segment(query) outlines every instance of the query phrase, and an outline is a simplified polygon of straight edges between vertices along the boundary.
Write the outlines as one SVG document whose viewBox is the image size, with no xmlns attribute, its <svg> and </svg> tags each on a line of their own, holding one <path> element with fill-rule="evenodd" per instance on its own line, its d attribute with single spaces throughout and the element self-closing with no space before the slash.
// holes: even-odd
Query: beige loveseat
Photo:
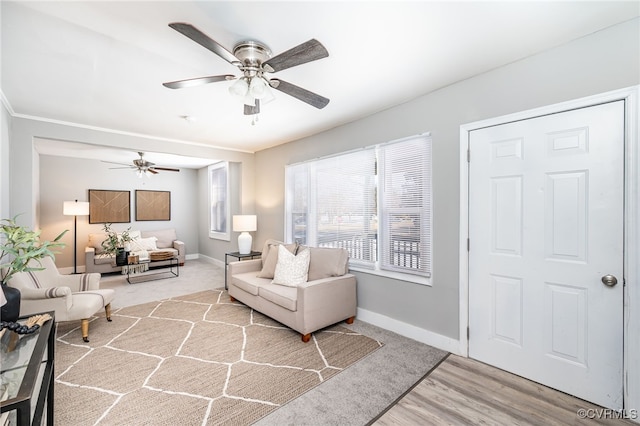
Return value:
<svg viewBox="0 0 640 426">
<path fill-rule="evenodd" d="M 345 249 L 335 248 L 319 248 L 299 246 L 295 244 L 283 245 L 291 252 L 300 252 L 305 249 L 310 251 L 310 260 L 308 270 L 308 280 L 294 286 L 283 285 L 273 283 L 273 274 L 277 261 L 278 246 L 283 243 L 270 239 L 265 243 L 260 259 L 231 262 L 228 267 L 228 291 L 232 301 L 237 300 L 289 327 L 301 333 L 303 342 L 308 342 L 312 332 L 344 320 L 351 324 L 355 318 L 357 306 L 356 293 L 356 277 L 348 272 L 348 253 Z"/>
<path fill-rule="evenodd" d="M 177 256 L 180 266 L 184 265 L 186 255 L 184 242 L 177 239 L 177 235 L 175 229 L 164 229 L 166 230 L 146 231 L 140 231 L 140 237 L 131 242 L 131 250 L 136 253 L 140 250 L 144 249 L 145 254 L 149 254 L 160 251 L 171 251 Z M 90 233 L 87 246 L 85 249 L 85 267 L 87 273 L 97 272 L 104 273 L 119 272 L 123 268 L 120 266 L 116 266 L 114 257 L 104 254 L 101 243 L 106 239 L 106 233 Z M 154 263 L 158 266 L 169 265 L 169 260 Z M 136 232 L 130 232 L 130 234 L 136 234 Z"/>
</svg>

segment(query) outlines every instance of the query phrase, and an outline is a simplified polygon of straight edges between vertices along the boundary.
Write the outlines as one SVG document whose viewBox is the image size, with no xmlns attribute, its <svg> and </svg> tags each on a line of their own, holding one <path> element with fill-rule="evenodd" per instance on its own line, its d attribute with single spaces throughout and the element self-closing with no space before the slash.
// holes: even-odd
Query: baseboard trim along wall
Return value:
<svg viewBox="0 0 640 426">
<path fill-rule="evenodd" d="M 403 336 L 434 347 L 458 355 L 467 356 L 461 353 L 459 341 L 412 325 L 362 308 L 357 308 L 357 319 L 371 324 L 396 333 Z M 223 268 L 225 267 L 224 261 L 201 254 L 197 253 L 195 254 L 186 254 L 185 260 L 192 260 L 199 259 Z M 73 271 L 73 267 L 58 268 L 61 274 L 71 274 Z M 78 272 L 84 272 L 85 268 L 84 265 L 78 265 Z"/>
<path fill-rule="evenodd" d="M 224 261 L 217 259 L 201 254 L 196 254 L 198 255 L 194 255 L 194 259 L 199 259 L 217 266 L 222 268 L 226 267 Z"/>
<path fill-rule="evenodd" d="M 466 356 L 460 353 L 460 341 L 435 333 L 429 331 L 377 313 L 360 308 L 358 308 L 356 319 L 366 322 L 379 327 L 396 333 L 428 345 L 457 355 Z"/>
</svg>

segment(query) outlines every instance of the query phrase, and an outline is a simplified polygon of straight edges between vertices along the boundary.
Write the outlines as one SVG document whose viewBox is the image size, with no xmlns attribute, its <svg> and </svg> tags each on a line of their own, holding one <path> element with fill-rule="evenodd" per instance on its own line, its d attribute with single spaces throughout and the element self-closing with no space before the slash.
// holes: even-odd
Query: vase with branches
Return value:
<svg viewBox="0 0 640 426">
<path fill-rule="evenodd" d="M 106 256 L 114 256 L 116 259 L 116 264 L 122 264 L 122 256 L 125 251 L 125 247 L 132 239 L 129 233 L 130 227 L 119 233 L 111 228 L 112 224 L 106 222 L 103 226 L 103 230 L 106 235 L 106 239 L 102 241 L 101 245 Z"/>
</svg>

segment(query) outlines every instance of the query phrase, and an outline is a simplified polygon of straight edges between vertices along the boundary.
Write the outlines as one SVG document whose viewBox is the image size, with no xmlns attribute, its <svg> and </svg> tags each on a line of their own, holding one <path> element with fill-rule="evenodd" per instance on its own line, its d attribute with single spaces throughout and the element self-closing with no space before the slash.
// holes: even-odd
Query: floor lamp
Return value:
<svg viewBox="0 0 640 426">
<path fill-rule="evenodd" d="M 77 216 L 85 216 L 89 215 L 89 202 L 78 202 L 78 200 L 73 201 L 64 201 L 63 208 L 63 215 L 70 216 L 74 216 L 74 250 L 73 252 L 74 256 L 74 270 L 73 274 L 77 274 Z"/>
</svg>

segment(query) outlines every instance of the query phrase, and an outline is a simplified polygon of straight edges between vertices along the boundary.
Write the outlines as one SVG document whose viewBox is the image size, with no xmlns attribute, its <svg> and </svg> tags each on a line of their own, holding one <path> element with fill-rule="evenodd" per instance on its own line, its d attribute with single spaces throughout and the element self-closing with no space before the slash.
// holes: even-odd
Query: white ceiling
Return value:
<svg viewBox="0 0 640 426">
<path fill-rule="evenodd" d="M 546 1 L 473 2 L 397 1 L 316 2 L 226 1 L 119 1 L 23 2 L 1 1 L 1 88 L 5 103 L 13 115 L 45 119 L 252 152 L 320 132 L 388 108 L 437 89 L 553 47 L 640 15 L 639 1 L 550 2 Z M 275 55 L 314 37 L 329 51 L 329 57 L 270 75 L 330 98 L 330 104 L 321 111 L 276 90 L 274 101 L 262 106 L 258 124 L 251 126 L 250 117 L 244 116 L 242 104 L 227 93 L 231 82 L 220 82 L 197 87 L 174 90 L 163 87 L 162 82 L 220 74 L 238 74 L 237 69 L 211 52 L 167 26 L 171 22 L 189 22 L 231 51 L 237 42 L 251 38 L 267 44 Z M 187 115 L 197 117 L 193 123 L 181 118 Z"/>
</svg>

